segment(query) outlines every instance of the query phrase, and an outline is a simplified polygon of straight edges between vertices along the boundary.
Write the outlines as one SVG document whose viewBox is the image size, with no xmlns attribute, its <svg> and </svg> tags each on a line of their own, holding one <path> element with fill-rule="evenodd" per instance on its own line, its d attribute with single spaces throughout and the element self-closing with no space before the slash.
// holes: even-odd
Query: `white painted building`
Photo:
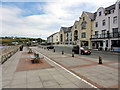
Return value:
<svg viewBox="0 0 120 90">
<path fill-rule="evenodd" d="M 53 35 L 53 44 L 59 44 L 60 40 L 60 36 L 59 32 L 55 33 Z"/>
<path fill-rule="evenodd" d="M 53 35 L 49 35 L 51 36 L 47 37 L 47 43 L 49 44 L 53 44 Z"/>
<path fill-rule="evenodd" d="M 69 44 L 68 45 L 72 44 L 72 30 L 71 32 L 72 27 L 73 26 L 69 27 L 64 31 L 65 35 L 65 44 Z"/>
<path fill-rule="evenodd" d="M 120 1 L 118 0 L 116 3 L 110 6 L 105 8 L 101 7 L 97 10 L 98 11 L 94 13 L 95 17 L 94 26 L 94 35 L 92 35 L 91 39 L 93 48 L 98 49 L 101 47 L 104 51 L 105 49 L 109 50 L 113 49 L 113 47 L 115 48 L 120 47 L 120 40 L 117 39 L 120 37 Z"/>
</svg>

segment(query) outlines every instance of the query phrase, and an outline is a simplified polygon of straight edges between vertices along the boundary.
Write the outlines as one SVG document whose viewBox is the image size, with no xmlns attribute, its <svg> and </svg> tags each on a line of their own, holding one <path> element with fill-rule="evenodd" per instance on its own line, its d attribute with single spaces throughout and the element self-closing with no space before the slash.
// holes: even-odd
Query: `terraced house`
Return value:
<svg viewBox="0 0 120 90">
<path fill-rule="evenodd" d="M 60 39 L 60 35 L 59 32 L 57 32 L 53 34 L 53 44 L 59 44 Z"/>
<path fill-rule="evenodd" d="M 73 26 L 69 27 L 64 31 L 65 35 L 65 44 L 72 44 L 72 30 L 71 32 L 72 27 Z"/>
<path fill-rule="evenodd" d="M 75 21 L 73 26 L 71 30 L 72 32 L 72 41 L 73 43 L 71 44 L 78 44 L 79 42 L 78 43 L 79 34 L 78 21 Z"/>
<path fill-rule="evenodd" d="M 78 23 L 79 35 L 79 43 L 80 41 L 79 45 L 82 47 L 83 46 L 90 48 L 91 48 L 91 39 L 90 41 L 91 36 L 93 33 L 94 27 L 93 29 L 94 23 L 94 14 L 89 12 L 83 12 Z"/>
<path fill-rule="evenodd" d="M 64 44 L 65 42 L 65 35 L 64 31 L 66 30 L 66 27 L 61 27 L 59 32 L 60 34 L 60 44 Z"/>
<path fill-rule="evenodd" d="M 120 0 L 118 0 L 115 4 L 111 5 L 110 6 L 105 8 L 101 7 L 94 13 L 86 12 L 84 11 L 79 19 L 79 21 L 75 21 L 73 25 L 74 26 L 68 27 L 62 27 L 60 28 L 59 37 L 60 35 L 59 43 L 62 44 L 68 44 L 79 45 L 80 47 L 84 46 L 92 49 L 105 50 L 120 50 L 120 18 Z"/>
<path fill-rule="evenodd" d="M 47 43 L 51 45 L 52 43 L 53 45 L 53 34 L 48 37 L 47 38 Z"/>
<path fill-rule="evenodd" d="M 94 23 L 94 32 L 95 30 L 94 34 L 91 39 L 93 48 L 97 49 L 110 50 L 114 50 L 119 48 L 120 46 L 120 39 L 119 41 L 120 33 L 120 1 L 117 1 L 116 3 L 110 6 L 105 8 L 101 7 L 95 12 L 95 17 L 96 15 Z"/>
<path fill-rule="evenodd" d="M 70 27 L 61 27 L 60 30 L 59 35 L 60 33 L 60 44 L 72 44 L 72 35 L 71 30 L 72 26 Z"/>
</svg>

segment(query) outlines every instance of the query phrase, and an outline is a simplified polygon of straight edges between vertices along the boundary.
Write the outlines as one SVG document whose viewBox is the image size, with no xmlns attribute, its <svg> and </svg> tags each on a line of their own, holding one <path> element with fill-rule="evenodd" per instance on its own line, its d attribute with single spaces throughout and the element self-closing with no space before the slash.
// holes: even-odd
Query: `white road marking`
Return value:
<svg viewBox="0 0 120 90">
<path fill-rule="evenodd" d="M 98 88 L 97 87 L 93 85 L 87 81 L 81 78 L 72 72 L 62 66 L 49 58 L 48 57 L 44 55 L 40 52 L 36 50 L 37 52 L 46 58 L 50 61 L 57 65 L 63 69 L 71 74 L 77 78 L 81 80 L 89 85 L 94 88 Z M 98 89 L 98 90 L 99 90 L 100 89 Z"/>
</svg>

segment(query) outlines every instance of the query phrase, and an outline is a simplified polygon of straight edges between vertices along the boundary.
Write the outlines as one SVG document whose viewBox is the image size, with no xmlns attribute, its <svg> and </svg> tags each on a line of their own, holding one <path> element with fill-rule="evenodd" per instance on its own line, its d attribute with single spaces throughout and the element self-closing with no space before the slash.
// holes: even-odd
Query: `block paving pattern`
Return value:
<svg viewBox="0 0 120 90">
<path fill-rule="evenodd" d="M 37 68 L 34 66 L 32 67 L 29 62 L 29 65 L 25 63 L 25 64 L 23 64 L 26 60 L 30 57 L 24 52 L 28 52 L 26 48 L 24 48 L 23 51 L 19 51 L 15 54 L 8 60 L 2 65 L 2 88 L 25 88 L 27 90 L 27 88 L 94 88 L 79 79 L 74 76 L 61 68 L 52 62 L 45 58 L 42 60 L 46 63 L 47 62 L 50 66 L 54 66 L 52 68 L 50 67 L 43 68 L 39 65 L 35 65 L 37 66 Z M 24 66 L 27 65 L 28 65 L 29 69 Z M 24 68 L 24 71 L 23 69 L 21 65 L 22 65 L 22 63 Z M 47 52 L 43 50 L 42 52 L 46 53 Z M 50 55 L 51 51 L 49 54 Z M 19 71 L 18 69 L 19 67 Z"/>
<path fill-rule="evenodd" d="M 67 69 L 71 71 L 82 78 L 96 86 L 100 88 L 118 88 L 120 85 L 118 85 L 118 68 L 119 70 L 118 62 L 115 62 L 107 60 L 103 60 L 103 64 L 98 64 L 98 60 L 90 58 L 83 56 L 81 57 L 77 55 L 74 56 L 76 57 L 71 57 L 71 55 L 69 54 L 65 54 L 62 56 L 63 55 L 59 52 L 54 52 L 51 50 L 46 50 L 39 48 L 32 48 L 35 49 L 39 52 L 48 57 L 54 61 L 61 65 Z M 57 56 L 56 54 L 57 54 L 58 54 Z M 56 56 L 55 58 L 55 54 Z"/>
</svg>

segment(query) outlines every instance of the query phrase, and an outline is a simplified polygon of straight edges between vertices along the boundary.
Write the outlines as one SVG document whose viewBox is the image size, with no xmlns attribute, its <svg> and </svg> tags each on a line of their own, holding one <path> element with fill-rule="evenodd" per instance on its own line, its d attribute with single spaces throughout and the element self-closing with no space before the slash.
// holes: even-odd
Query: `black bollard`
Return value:
<svg viewBox="0 0 120 90">
<path fill-rule="evenodd" d="M 99 64 L 102 64 L 102 57 L 99 56 Z"/>
<path fill-rule="evenodd" d="M 53 49 L 53 52 L 55 52 L 55 49 Z"/>
<path fill-rule="evenodd" d="M 48 50 L 49 52 L 49 47 Z"/>
<path fill-rule="evenodd" d="M 64 54 L 63 50 L 62 53 L 63 54 Z"/>
<path fill-rule="evenodd" d="M 74 52 L 72 52 L 72 57 L 74 57 Z"/>
</svg>

